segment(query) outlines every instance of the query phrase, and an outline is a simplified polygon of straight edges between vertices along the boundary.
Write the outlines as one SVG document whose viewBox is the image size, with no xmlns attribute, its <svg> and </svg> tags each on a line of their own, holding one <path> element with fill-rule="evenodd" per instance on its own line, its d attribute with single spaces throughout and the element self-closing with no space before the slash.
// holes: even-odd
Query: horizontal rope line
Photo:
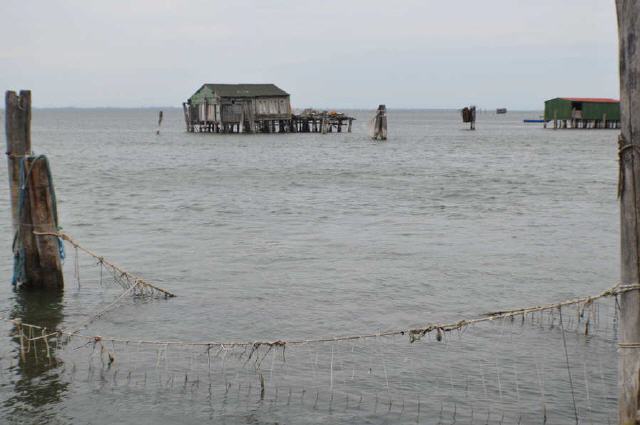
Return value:
<svg viewBox="0 0 640 425">
<path fill-rule="evenodd" d="M 640 342 L 622 342 L 618 343 L 618 345 L 619 348 L 640 348 Z"/>
<path fill-rule="evenodd" d="M 76 332 L 58 331 L 51 330 L 50 336 L 59 335 L 80 338 L 91 341 L 105 341 L 123 343 L 134 343 L 146 345 L 165 346 L 173 345 L 210 347 L 217 346 L 223 349 L 235 347 L 251 347 L 255 349 L 261 346 L 276 347 L 284 347 L 288 345 L 299 345 L 317 343 L 346 341 L 405 335 L 408 335 L 412 342 L 431 332 L 436 332 L 441 336 L 443 332 L 448 332 L 460 329 L 475 324 L 524 315 L 537 312 L 546 311 L 572 305 L 587 305 L 599 299 L 613 296 L 640 289 L 640 284 L 633 284 L 629 285 L 617 285 L 602 292 L 600 294 L 567 300 L 561 302 L 489 313 L 473 319 L 464 319 L 454 322 L 442 324 L 430 324 L 424 327 L 385 331 L 374 333 L 329 337 L 323 337 L 312 339 L 303 339 L 260 341 L 231 341 L 227 342 L 207 341 L 167 341 L 128 339 L 116 337 L 105 337 L 97 335 L 87 335 Z M 21 319 L 11 319 L 0 317 L 1 320 L 5 320 L 20 326 L 43 330 L 47 329 L 36 325 L 22 323 Z"/>
</svg>

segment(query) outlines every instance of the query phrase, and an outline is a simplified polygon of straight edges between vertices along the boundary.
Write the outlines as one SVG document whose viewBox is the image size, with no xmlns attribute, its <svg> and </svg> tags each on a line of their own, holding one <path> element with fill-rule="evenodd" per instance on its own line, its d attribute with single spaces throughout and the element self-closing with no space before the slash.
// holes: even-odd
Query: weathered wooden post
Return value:
<svg viewBox="0 0 640 425">
<path fill-rule="evenodd" d="M 14 91 L 7 91 L 5 96 L 6 112 L 6 133 L 10 191 L 14 236 L 14 283 L 18 283 L 27 288 L 62 289 L 63 283 L 60 248 L 58 238 L 48 235 L 37 235 L 33 232 L 57 232 L 58 226 L 55 193 L 48 162 L 45 156 L 31 157 L 30 123 L 31 119 L 31 91 L 21 91 L 19 97 Z"/>
<path fill-rule="evenodd" d="M 640 26 L 640 0 L 616 0 L 619 37 L 619 62 L 621 105 L 621 133 L 619 141 L 620 171 L 619 193 L 620 197 L 621 237 L 621 285 L 634 285 L 640 283 L 640 113 Z M 640 292 L 635 290 L 626 292 L 620 295 L 620 305 L 618 399 L 618 423 L 622 425 L 640 424 Z"/>
<path fill-rule="evenodd" d="M 369 129 L 370 137 L 375 140 L 387 140 L 387 128 L 386 105 L 379 105 L 375 115 L 372 119 L 369 124 L 370 128 Z"/>
<path fill-rule="evenodd" d="M 191 125 L 191 121 L 189 115 L 190 110 L 189 109 L 186 102 L 183 102 L 182 107 L 183 105 L 183 113 L 185 121 L 186 129 L 187 133 L 192 131 Z"/>
<path fill-rule="evenodd" d="M 462 109 L 462 114 L 463 122 L 465 123 L 469 123 L 470 125 L 470 130 L 475 130 L 476 111 L 476 107 L 474 106 L 470 106 Z"/>
<path fill-rule="evenodd" d="M 320 129 L 321 134 L 325 134 L 328 132 L 327 125 L 328 127 L 327 116 L 327 112 L 325 111 L 323 111 L 321 115 L 320 128 Z"/>
<path fill-rule="evenodd" d="M 160 130 L 163 119 L 163 110 L 159 111 L 158 120 L 158 124 L 157 128 L 156 135 L 160 135 Z"/>
<path fill-rule="evenodd" d="M 7 147 L 6 154 L 8 159 L 9 185 L 12 213 L 13 233 L 17 232 L 20 223 L 18 213 L 20 178 L 20 163 L 23 158 L 31 155 L 31 138 L 30 133 L 31 111 L 31 95 L 30 91 L 21 91 L 19 97 L 14 91 L 7 91 L 5 95 L 5 103 L 6 107 L 5 112 L 6 139 Z"/>
</svg>

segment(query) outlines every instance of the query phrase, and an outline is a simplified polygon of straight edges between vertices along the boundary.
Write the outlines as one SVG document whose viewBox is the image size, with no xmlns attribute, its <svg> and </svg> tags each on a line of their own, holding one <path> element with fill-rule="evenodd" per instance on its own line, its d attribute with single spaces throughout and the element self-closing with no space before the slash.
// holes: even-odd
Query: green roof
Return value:
<svg viewBox="0 0 640 425">
<path fill-rule="evenodd" d="M 250 97 L 273 96 L 288 96 L 289 94 L 273 84 L 205 84 L 206 87 L 218 96 L 223 97 Z"/>
</svg>

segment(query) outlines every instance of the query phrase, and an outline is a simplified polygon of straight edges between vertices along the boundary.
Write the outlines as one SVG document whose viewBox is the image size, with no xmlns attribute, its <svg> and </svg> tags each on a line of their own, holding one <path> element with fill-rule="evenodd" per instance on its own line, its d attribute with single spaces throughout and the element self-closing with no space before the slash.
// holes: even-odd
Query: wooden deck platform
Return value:
<svg viewBox="0 0 640 425">
<path fill-rule="evenodd" d="M 281 119 L 273 120 L 269 119 L 229 123 L 221 123 L 213 121 L 202 122 L 195 122 L 188 125 L 187 131 L 197 133 L 316 133 L 326 134 L 331 133 L 351 132 L 352 128 L 352 122 L 356 119 L 339 112 L 317 111 L 308 109 L 299 114 L 292 114 L 290 119 Z M 185 119 L 188 124 L 190 122 L 188 112 L 185 107 Z"/>
</svg>

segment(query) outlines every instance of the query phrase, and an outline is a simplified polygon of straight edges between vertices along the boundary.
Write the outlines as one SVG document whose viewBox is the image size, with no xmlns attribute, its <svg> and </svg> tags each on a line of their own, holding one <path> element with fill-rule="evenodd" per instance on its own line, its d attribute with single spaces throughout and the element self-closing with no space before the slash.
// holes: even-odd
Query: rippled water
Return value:
<svg viewBox="0 0 640 425">
<path fill-rule="evenodd" d="M 156 110 L 35 110 L 33 122 L 33 149 L 50 158 L 58 196 L 60 220 L 64 229 L 93 250 L 179 295 L 173 300 L 128 304 L 90 328 L 90 332 L 139 339 L 226 340 L 280 339 L 379 331 L 471 316 L 491 310 L 554 301 L 598 292 L 615 284 L 619 269 L 616 143 L 616 131 L 554 131 L 523 123 L 522 118 L 536 118 L 539 113 L 480 114 L 475 132 L 466 131 L 457 112 L 421 111 L 389 111 L 389 142 L 371 142 L 366 135 L 366 122 L 372 112 L 353 112 L 358 119 L 351 134 L 205 135 L 185 133 L 180 110 L 166 110 L 161 136 L 155 136 Z M 155 391 L 95 388 L 87 379 L 71 379 L 50 369 L 15 365 L 20 354 L 14 340 L 2 338 L 4 371 L 0 379 L 1 414 L 15 422 L 46 419 L 53 423 L 199 423 L 207 417 L 233 423 L 294 423 L 341 422 L 394 423 L 400 419 L 350 412 L 317 414 L 305 405 L 283 409 L 258 407 L 219 413 L 204 412 L 202 399 Z M 7 184 L 0 185 L 0 231 L 4 236 L 5 255 L 0 256 L 0 310 L 4 316 L 30 310 L 31 319 L 64 327 L 111 299 L 113 292 L 99 290 L 89 282 L 79 287 L 68 274 L 66 291 L 60 300 L 32 299 L 11 289 L 11 231 Z M 605 350 L 602 385 L 615 395 L 615 349 Z M 440 354 L 463 370 L 475 367 L 467 348 Z M 570 397 L 563 388 L 547 388 L 561 406 L 569 406 Z M 549 363 L 547 373 L 567 375 L 561 364 Z M 489 337 L 476 340 L 473 347 L 490 348 L 494 341 Z M 615 399 L 593 408 L 610 411 Z M 517 365 L 520 347 L 511 344 Z M 531 353 L 532 347 L 521 346 L 521 354 Z"/>
</svg>

